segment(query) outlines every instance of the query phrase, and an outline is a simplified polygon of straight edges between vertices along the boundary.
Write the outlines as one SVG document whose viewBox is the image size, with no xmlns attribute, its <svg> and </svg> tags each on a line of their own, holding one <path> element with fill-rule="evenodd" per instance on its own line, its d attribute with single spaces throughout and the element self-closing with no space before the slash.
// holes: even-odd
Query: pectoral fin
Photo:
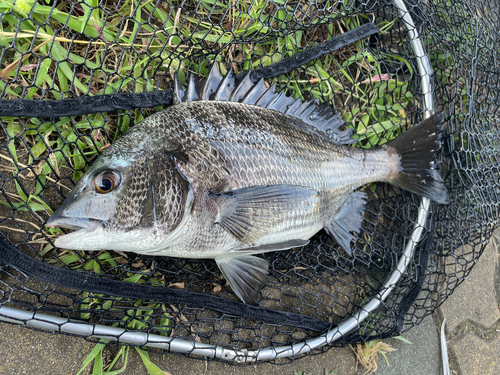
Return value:
<svg viewBox="0 0 500 375">
<path fill-rule="evenodd" d="M 366 203 L 366 194 L 362 192 L 357 192 L 350 195 L 334 222 L 325 228 L 328 233 L 333 236 L 349 255 L 352 255 L 351 245 L 350 244 L 354 237 L 350 232 L 352 231 L 358 233 L 361 227 Z"/>
<path fill-rule="evenodd" d="M 268 262 L 264 259 L 249 255 L 240 257 L 226 256 L 222 256 L 215 258 L 216 262 L 235 294 L 245 303 L 255 305 L 258 301 L 260 292 L 265 282 L 269 266 Z"/>
<path fill-rule="evenodd" d="M 274 227 L 286 220 L 298 214 L 302 215 L 318 207 L 320 198 L 315 190 L 298 186 L 274 185 L 272 186 L 262 186 L 250 187 L 223 193 L 210 195 L 218 204 L 219 211 L 216 223 L 220 225 L 239 241 L 251 244 L 255 242 L 272 231 Z"/>
</svg>

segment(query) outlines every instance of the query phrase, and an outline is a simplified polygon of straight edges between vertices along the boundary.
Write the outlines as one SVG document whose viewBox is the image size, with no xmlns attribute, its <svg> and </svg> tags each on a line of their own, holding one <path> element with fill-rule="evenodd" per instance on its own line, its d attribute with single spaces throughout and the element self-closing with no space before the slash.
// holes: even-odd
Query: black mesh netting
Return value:
<svg viewBox="0 0 500 375">
<path fill-rule="evenodd" d="M 115 327 L 118 343 L 145 344 L 145 336 L 125 340 L 124 332 L 152 334 L 158 350 L 172 350 L 169 339 L 184 339 L 186 355 L 199 343 L 238 349 L 278 348 L 318 337 L 354 316 L 381 293 L 408 248 L 419 214 L 420 197 L 379 182 L 363 188 L 370 198 L 352 258 L 323 232 L 315 236 L 307 247 L 265 254 L 272 267 L 258 307 L 243 305 L 232 292 L 213 261 L 144 256 L 108 251 L 81 252 L 54 248 L 52 243 L 63 231 L 43 226 L 96 156 L 135 123 L 169 104 L 174 73 L 183 81 L 188 70 L 204 76 L 215 61 L 224 74 L 231 66 L 238 73 L 255 70 L 284 61 L 292 70 L 266 80 L 296 97 L 315 97 L 333 104 L 360 139 L 353 147 L 373 147 L 390 140 L 422 120 L 430 97 L 436 110 L 445 112 L 448 139 L 443 146 L 440 167 L 452 202 L 448 206 L 431 203 L 421 240 L 388 297 L 353 329 L 345 332 L 330 345 L 340 345 L 397 334 L 415 325 L 435 310 L 466 277 L 498 224 L 500 188 L 499 173 L 499 128 L 500 78 L 498 19 L 500 9 L 496 1 L 406 1 L 406 10 L 400 1 L 214 0 L 184 1 L 92 0 L 7 0 L 0 2 L 0 62 L 1 116 L 0 169 L 1 177 L 0 222 L 3 239 L 18 249 L 3 247 L 0 266 L 0 316 L 10 307 L 62 318 L 55 327 L 67 333 L 79 333 L 62 328 L 65 320 Z M 354 39 L 296 67 L 293 57 L 368 24 L 378 25 L 379 33 Z M 428 58 L 432 67 L 422 71 L 418 64 Z M 417 32 L 424 56 L 416 47 Z M 291 351 L 290 358 L 302 355 Z"/>
</svg>

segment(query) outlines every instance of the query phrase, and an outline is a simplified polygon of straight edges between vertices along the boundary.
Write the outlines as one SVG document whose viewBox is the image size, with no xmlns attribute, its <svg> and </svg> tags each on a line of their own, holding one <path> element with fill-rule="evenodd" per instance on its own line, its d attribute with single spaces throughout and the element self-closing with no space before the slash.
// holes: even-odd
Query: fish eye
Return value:
<svg viewBox="0 0 500 375">
<path fill-rule="evenodd" d="M 112 171 L 108 170 L 100 173 L 94 180 L 94 187 L 97 193 L 102 194 L 106 194 L 114 190 L 119 185 L 120 181 L 120 177 L 117 172 Z"/>
</svg>

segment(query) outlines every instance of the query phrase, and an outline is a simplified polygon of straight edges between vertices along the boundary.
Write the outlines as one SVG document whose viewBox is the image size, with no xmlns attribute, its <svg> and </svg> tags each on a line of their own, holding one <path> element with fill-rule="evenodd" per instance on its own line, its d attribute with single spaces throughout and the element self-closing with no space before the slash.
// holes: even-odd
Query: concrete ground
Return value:
<svg viewBox="0 0 500 375">
<path fill-rule="evenodd" d="M 447 319 L 447 337 L 451 371 L 452 375 L 487 375 L 500 374 L 500 315 L 499 306 L 500 276 L 497 259 L 500 254 L 500 230 L 497 235 L 490 243 L 467 279 L 437 311 L 433 316 L 425 319 L 420 325 L 405 333 L 404 337 L 412 343 L 411 345 L 395 339 L 383 340 L 399 350 L 387 354 L 389 367 L 380 356 L 376 374 L 381 375 L 403 374 L 408 375 L 443 375 L 438 329 L 443 319 Z M 35 375 L 72 375 L 78 372 L 82 362 L 94 345 L 82 339 L 36 331 L 0 322 L 0 375 L 22 374 Z M 151 354 L 151 360 L 162 370 L 173 375 L 227 374 L 292 375 L 300 373 L 310 375 L 361 375 L 365 371 L 356 364 L 356 359 L 350 347 L 332 349 L 322 355 L 308 356 L 288 364 L 278 366 L 266 363 L 243 367 L 218 362 L 195 360 L 172 354 L 163 355 Z M 131 349 L 127 367 L 123 375 L 148 374 L 135 350 Z M 91 373 L 89 368 L 81 374 Z"/>
<path fill-rule="evenodd" d="M 500 255 L 500 230 L 497 230 L 491 242 L 465 281 L 461 284 L 450 298 L 435 312 L 435 320 L 440 323 L 445 317 L 447 326 L 446 333 L 450 355 L 450 366 L 452 375 L 477 375 L 500 374 L 500 313 L 499 309 L 500 301 L 500 270 L 498 266 L 498 259 Z"/>
</svg>

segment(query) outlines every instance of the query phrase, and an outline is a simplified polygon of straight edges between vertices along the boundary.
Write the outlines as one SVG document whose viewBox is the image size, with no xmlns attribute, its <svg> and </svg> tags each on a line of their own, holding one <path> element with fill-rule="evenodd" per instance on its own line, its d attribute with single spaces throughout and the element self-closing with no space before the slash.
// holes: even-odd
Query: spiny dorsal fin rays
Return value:
<svg viewBox="0 0 500 375">
<path fill-rule="evenodd" d="M 300 117 L 301 114 L 303 110 L 304 110 L 308 107 L 309 103 L 310 102 L 302 102 L 299 100 L 293 100 L 293 101 L 289 106 L 287 110 L 287 114 L 294 117 Z"/>
<path fill-rule="evenodd" d="M 316 99 L 312 100 L 314 101 L 308 101 L 304 102 L 305 106 L 303 111 L 300 112 L 298 117 L 302 119 L 307 118 L 309 118 L 311 114 L 315 111 L 319 104 L 319 101 Z"/>
<path fill-rule="evenodd" d="M 244 98 L 253 87 L 256 86 L 251 79 L 251 75 L 249 71 L 237 86 L 233 93 L 231 95 L 229 99 L 229 101 L 235 102 L 239 102 L 243 100 Z"/>
<path fill-rule="evenodd" d="M 210 95 L 216 92 L 218 88 L 223 80 L 223 77 L 220 72 L 218 68 L 216 63 L 214 63 L 211 69 L 209 74 L 206 78 L 201 88 L 199 96 L 200 100 L 210 100 Z"/>
<path fill-rule="evenodd" d="M 286 96 L 285 91 L 281 91 L 279 95 L 274 98 L 266 107 L 266 108 L 282 112 L 282 110 L 286 110 L 285 111 L 284 113 L 289 114 L 288 110 L 291 108 L 292 104 L 297 101 L 292 97 L 290 96 Z"/>
<path fill-rule="evenodd" d="M 295 117 L 316 128 L 332 140 L 344 144 L 356 143 L 355 139 L 351 139 L 352 129 L 338 130 L 345 123 L 333 107 L 327 104 L 320 104 L 317 99 L 303 102 L 290 96 L 285 95 L 284 91 L 277 93 L 275 84 L 268 88 L 262 78 L 254 85 L 248 72 L 239 83 L 232 68 L 224 78 L 221 74 L 215 62 L 205 80 L 197 79 L 194 74 L 190 74 L 186 91 L 175 76 L 174 103 L 187 102 L 199 100 L 210 100 L 240 102 L 244 104 L 254 105 L 272 110 Z"/>
<path fill-rule="evenodd" d="M 265 94 L 269 89 L 264 83 L 264 79 L 260 79 L 257 84 L 254 85 L 251 89 L 245 97 L 244 95 L 243 103 L 248 104 L 255 105 L 259 98 Z"/>
<path fill-rule="evenodd" d="M 218 101 L 227 101 L 230 99 L 231 93 L 235 91 L 236 84 L 235 79 L 235 75 L 232 69 L 230 69 L 230 70 L 226 76 L 220 84 L 216 92 L 213 100 Z"/>
<path fill-rule="evenodd" d="M 179 81 L 177 73 L 176 72 L 174 79 L 174 86 L 173 101 L 174 105 L 179 104 L 185 101 L 185 93 L 184 89 L 182 85 Z"/>
<path fill-rule="evenodd" d="M 190 74 L 189 77 L 188 87 L 187 92 L 187 96 L 186 101 L 188 102 L 195 101 L 199 100 L 199 96 L 197 88 L 197 86 L 199 82 L 194 74 Z"/>
<path fill-rule="evenodd" d="M 276 86 L 274 83 L 259 99 L 255 104 L 256 105 L 263 108 L 267 108 L 267 106 L 278 94 L 276 94 Z"/>
</svg>

